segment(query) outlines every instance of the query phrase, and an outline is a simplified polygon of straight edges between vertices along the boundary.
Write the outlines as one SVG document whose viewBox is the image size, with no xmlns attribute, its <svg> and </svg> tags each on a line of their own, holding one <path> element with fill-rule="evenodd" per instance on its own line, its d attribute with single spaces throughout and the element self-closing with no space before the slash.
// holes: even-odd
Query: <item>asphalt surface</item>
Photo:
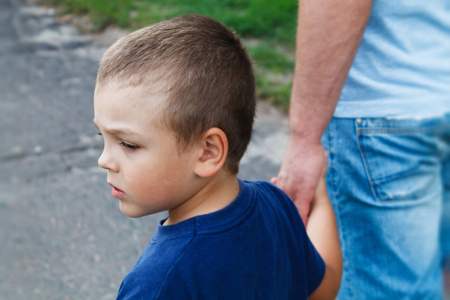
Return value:
<svg viewBox="0 0 450 300">
<path fill-rule="evenodd" d="M 0 242 L 0 300 L 33 299 L 114 299 L 122 279 L 131 268 L 145 247 L 164 213 L 137 219 L 129 219 L 120 212 L 117 201 L 111 197 L 105 172 L 96 165 L 101 152 L 102 142 L 92 124 L 93 112 L 92 100 L 98 62 L 106 46 L 115 39 L 116 32 L 93 37 L 80 35 L 72 25 L 57 23 L 53 10 L 22 3 L 17 0 L 0 0 Z M 288 132 L 286 116 L 264 103 L 260 103 L 255 134 L 248 151 L 242 162 L 240 177 L 244 179 L 268 179 L 277 174 L 286 147 Z"/>
</svg>

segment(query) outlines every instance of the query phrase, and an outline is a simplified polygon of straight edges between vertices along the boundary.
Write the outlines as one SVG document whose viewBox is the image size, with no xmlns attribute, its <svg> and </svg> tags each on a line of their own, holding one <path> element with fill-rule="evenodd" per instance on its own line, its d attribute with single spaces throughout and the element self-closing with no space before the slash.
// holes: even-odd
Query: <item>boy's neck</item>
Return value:
<svg viewBox="0 0 450 300">
<path fill-rule="evenodd" d="M 209 214 L 224 208 L 230 204 L 238 195 L 240 191 L 240 185 L 236 174 L 231 175 L 227 172 L 220 172 L 211 178 L 207 179 L 205 183 L 195 195 L 177 207 L 169 211 L 169 216 L 163 225 L 173 225 L 190 218 L 201 215 Z"/>
</svg>

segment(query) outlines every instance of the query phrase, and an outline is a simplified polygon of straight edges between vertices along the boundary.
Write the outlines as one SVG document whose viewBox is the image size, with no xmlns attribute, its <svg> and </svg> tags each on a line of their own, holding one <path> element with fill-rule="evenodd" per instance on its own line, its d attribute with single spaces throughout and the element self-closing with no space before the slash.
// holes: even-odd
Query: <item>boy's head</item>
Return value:
<svg viewBox="0 0 450 300">
<path fill-rule="evenodd" d="M 96 92 L 112 86 L 118 89 L 137 88 L 153 102 L 148 104 L 157 112 L 158 122 L 166 127 L 175 137 L 180 151 L 184 151 L 205 132 L 211 128 L 217 127 L 225 133 L 229 144 L 227 157 L 224 165 L 225 169 L 233 174 L 237 173 L 239 163 L 251 138 L 255 108 L 255 94 L 254 79 L 251 62 L 238 37 L 220 23 L 207 17 L 191 15 L 186 15 L 158 23 L 136 31 L 119 40 L 107 50 L 101 62 L 98 75 Z M 128 99 L 129 105 L 133 105 L 133 99 Z"/>
</svg>

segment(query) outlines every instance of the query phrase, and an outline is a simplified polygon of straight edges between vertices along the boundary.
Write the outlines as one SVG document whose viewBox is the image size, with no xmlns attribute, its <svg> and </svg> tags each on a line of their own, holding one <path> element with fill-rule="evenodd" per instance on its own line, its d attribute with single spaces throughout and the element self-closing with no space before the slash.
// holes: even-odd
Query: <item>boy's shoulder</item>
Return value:
<svg viewBox="0 0 450 300">
<path fill-rule="evenodd" d="M 200 296 L 206 299 L 245 299 L 250 298 L 265 299 L 274 294 L 285 295 L 284 299 L 303 299 L 299 295 L 305 282 L 307 257 L 308 240 L 299 216 L 292 211 L 295 207 L 292 202 L 281 190 L 268 182 L 249 182 L 241 181 L 241 192 L 232 204 L 220 211 L 207 215 L 196 217 L 171 226 L 159 226 L 149 245 L 132 271 L 124 280 L 119 294 L 131 293 L 134 297 L 180 299 L 185 299 Z M 275 276 L 284 278 L 267 283 L 266 279 Z M 127 299 L 125 296 L 117 299 Z"/>
</svg>

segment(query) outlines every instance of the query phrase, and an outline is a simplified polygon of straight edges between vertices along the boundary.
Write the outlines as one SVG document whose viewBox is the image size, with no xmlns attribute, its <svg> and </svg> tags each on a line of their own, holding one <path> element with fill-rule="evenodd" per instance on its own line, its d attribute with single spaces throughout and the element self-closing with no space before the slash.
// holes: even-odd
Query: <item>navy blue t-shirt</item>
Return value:
<svg viewBox="0 0 450 300">
<path fill-rule="evenodd" d="M 324 263 L 307 236 L 303 223 L 291 199 L 275 186 L 267 182 L 250 182 L 240 181 L 241 190 L 237 198 L 229 205 L 223 209 L 210 214 L 198 216 L 173 225 L 163 226 L 162 221 L 147 247 L 132 270 L 124 279 L 118 293 L 117 299 L 263 299 L 306 299 L 318 286 L 322 281 L 325 271 Z"/>
</svg>

